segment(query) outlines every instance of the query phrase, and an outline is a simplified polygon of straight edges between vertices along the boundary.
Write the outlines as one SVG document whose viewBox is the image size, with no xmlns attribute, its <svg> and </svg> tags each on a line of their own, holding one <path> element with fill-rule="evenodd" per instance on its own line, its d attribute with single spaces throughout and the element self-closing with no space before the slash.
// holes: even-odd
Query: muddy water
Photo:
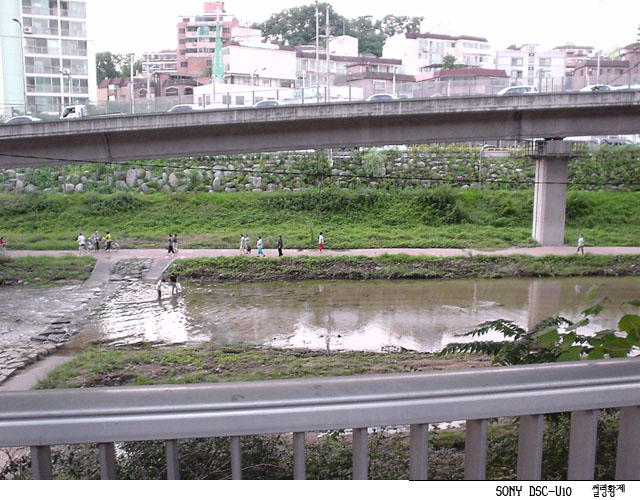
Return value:
<svg viewBox="0 0 640 500">
<path fill-rule="evenodd" d="M 502 318 L 514 321 L 523 326 L 532 326 L 540 320 L 556 313 L 575 320 L 586 305 L 584 296 L 592 284 L 603 284 L 602 293 L 608 296 L 611 304 L 584 332 L 614 327 L 621 314 L 617 304 L 640 297 L 640 280 L 636 278 L 578 279 L 421 281 L 318 281 L 285 283 L 186 285 L 183 293 L 173 297 L 165 292 L 161 300 L 157 300 L 154 284 L 142 282 L 133 282 L 95 313 L 82 331 L 78 341 L 99 340 L 114 344 L 149 342 L 162 345 L 211 341 L 221 345 L 237 344 L 268 345 L 279 347 L 301 347 L 315 349 L 380 351 L 399 348 L 427 351 L 439 350 L 451 341 L 460 341 L 455 335 L 468 331 L 484 321 Z"/>
</svg>

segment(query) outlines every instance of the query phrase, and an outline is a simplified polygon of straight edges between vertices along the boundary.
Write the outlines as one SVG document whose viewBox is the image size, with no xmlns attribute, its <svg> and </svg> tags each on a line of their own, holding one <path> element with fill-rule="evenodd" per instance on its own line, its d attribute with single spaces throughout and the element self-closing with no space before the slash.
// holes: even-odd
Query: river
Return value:
<svg viewBox="0 0 640 500">
<path fill-rule="evenodd" d="M 525 328 L 556 313 L 575 321 L 587 305 L 585 294 L 593 284 L 601 284 L 600 294 L 608 297 L 608 306 L 581 331 L 586 333 L 615 327 L 622 314 L 621 303 L 640 298 L 640 280 L 636 277 L 619 278 L 507 279 L 499 280 L 427 280 L 321 281 L 217 284 L 199 285 L 187 283 L 182 293 L 172 297 L 166 288 L 162 299 L 157 299 L 154 283 L 133 281 L 95 312 L 73 343 L 97 340 L 113 345 L 151 343 L 160 345 L 189 344 L 211 341 L 221 346 L 243 344 L 291 348 L 373 351 L 407 349 L 428 352 L 440 350 L 449 342 L 462 341 L 456 335 L 464 333 L 485 321 L 501 318 L 513 321 Z M 501 338 L 497 332 L 486 338 Z"/>
</svg>

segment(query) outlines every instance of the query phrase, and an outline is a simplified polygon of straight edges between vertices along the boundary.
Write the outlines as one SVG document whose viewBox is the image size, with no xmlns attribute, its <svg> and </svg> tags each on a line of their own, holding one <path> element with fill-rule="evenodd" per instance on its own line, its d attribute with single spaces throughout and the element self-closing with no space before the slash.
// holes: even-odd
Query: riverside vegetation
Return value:
<svg viewBox="0 0 640 500">
<path fill-rule="evenodd" d="M 423 248 L 480 248 L 536 245 L 531 238 L 533 195 L 531 191 L 478 190 L 441 187 L 415 190 L 380 189 L 346 190 L 316 188 L 298 192 L 250 193 L 151 194 L 144 195 L 121 192 L 113 194 L 86 193 L 69 195 L 56 194 L 0 195 L 0 209 L 4 215 L 2 230 L 10 249 L 74 249 L 78 230 L 88 234 L 98 228 L 102 234 L 108 230 L 123 248 L 157 247 L 164 245 L 167 233 L 179 233 L 181 248 L 237 248 L 239 234 L 262 235 L 265 248 L 275 248 L 277 236 L 282 234 L 286 248 L 316 248 L 318 232 L 324 231 L 327 249 L 408 247 Z M 565 242 L 573 246 L 580 232 L 585 234 L 587 246 L 640 246 L 640 192 L 586 192 L 570 191 L 567 200 Z"/>
</svg>

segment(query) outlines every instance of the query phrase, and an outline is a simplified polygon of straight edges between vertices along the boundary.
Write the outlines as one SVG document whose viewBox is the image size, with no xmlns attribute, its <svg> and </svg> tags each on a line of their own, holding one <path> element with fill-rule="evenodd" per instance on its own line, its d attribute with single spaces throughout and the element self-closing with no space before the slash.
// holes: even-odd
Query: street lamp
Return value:
<svg viewBox="0 0 640 500">
<path fill-rule="evenodd" d="M 396 96 L 396 73 L 398 69 L 398 67 L 396 66 L 394 66 L 393 71 L 392 90 L 392 94 L 395 99 Z"/>
<path fill-rule="evenodd" d="M 65 107 L 64 100 L 64 77 L 68 78 L 68 105 L 71 105 L 72 93 L 71 79 L 71 75 L 70 70 L 66 69 L 64 69 L 59 72 L 63 75 L 62 98 L 62 110 L 63 112 Z"/>
<path fill-rule="evenodd" d="M 261 67 L 263 68 L 256 68 L 253 72 L 252 74 L 251 85 L 254 86 L 254 79 L 257 75 L 259 71 L 263 71 L 267 68 L 265 67 Z"/>
<path fill-rule="evenodd" d="M 21 57 L 23 76 L 23 87 L 24 109 L 24 114 L 27 115 L 27 90 L 26 71 L 24 53 L 24 32 L 22 23 L 19 19 L 15 17 L 11 19 L 18 24 L 20 28 Z"/>
</svg>

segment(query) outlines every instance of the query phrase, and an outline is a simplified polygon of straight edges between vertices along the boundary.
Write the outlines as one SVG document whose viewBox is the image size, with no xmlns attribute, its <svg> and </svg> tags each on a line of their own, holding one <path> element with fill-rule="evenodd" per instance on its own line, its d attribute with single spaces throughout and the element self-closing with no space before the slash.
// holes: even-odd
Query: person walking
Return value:
<svg viewBox="0 0 640 500">
<path fill-rule="evenodd" d="M 260 256 L 265 257 L 264 253 L 263 252 L 263 244 L 261 236 L 259 236 L 257 242 L 257 256 L 260 257 Z"/>
<path fill-rule="evenodd" d="M 278 252 L 278 256 L 281 257 L 283 256 L 283 242 L 282 237 L 280 234 L 278 237 L 277 246 Z"/>
<path fill-rule="evenodd" d="M 86 240 L 85 237 L 82 232 L 79 232 L 79 234 L 77 238 L 78 248 L 78 254 L 80 255 L 84 252 L 85 248 L 85 244 Z"/>
<path fill-rule="evenodd" d="M 319 250 L 321 253 L 324 248 L 324 237 L 322 232 L 320 232 L 319 235 L 318 246 L 319 244 Z"/>
<path fill-rule="evenodd" d="M 178 243 L 177 234 L 174 233 L 172 240 L 173 250 L 174 253 L 178 253 Z"/>
<path fill-rule="evenodd" d="M 105 252 L 109 252 L 111 250 L 112 238 L 109 231 L 106 231 L 105 238 Z"/>
<path fill-rule="evenodd" d="M 98 230 L 95 230 L 92 235 L 90 239 L 93 243 L 95 252 L 99 252 L 100 243 L 100 239 Z"/>
<path fill-rule="evenodd" d="M 175 254 L 174 249 L 173 242 L 173 238 L 171 234 L 169 234 L 168 239 L 167 248 L 168 252 L 167 255 L 171 254 Z"/>
<path fill-rule="evenodd" d="M 241 255 L 244 255 L 245 253 L 245 239 L 244 234 L 241 233 L 240 242 L 240 251 Z"/>
<path fill-rule="evenodd" d="M 0 237 L 0 249 L 2 258 L 5 259 L 6 257 L 7 248 L 7 244 L 5 239 L 4 237 Z"/>
<path fill-rule="evenodd" d="M 582 253 L 584 256 L 584 239 L 583 234 L 580 234 L 579 238 L 578 239 L 578 245 L 576 253 Z"/>
<path fill-rule="evenodd" d="M 246 235 L 245 236 L 245 250 L 246 254 L 250 254 L 251 250 L 250 243 L 250 238 L 248 234 Z"/>
</svg>

